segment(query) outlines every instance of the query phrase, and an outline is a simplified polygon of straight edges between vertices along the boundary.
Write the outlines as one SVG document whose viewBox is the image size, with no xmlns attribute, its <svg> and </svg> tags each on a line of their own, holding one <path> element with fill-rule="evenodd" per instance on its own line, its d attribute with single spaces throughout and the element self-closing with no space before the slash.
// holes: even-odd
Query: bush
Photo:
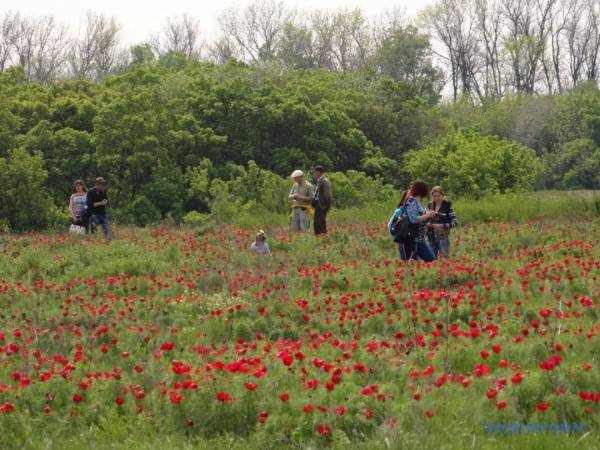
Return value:
<svg viewBox="0 0 600 450">
<path fill-rule="evenodd" d="M 161 213 L 147 197 L 141 195 L 134 200 L 128 211 L 129 220 L 133 223 L 139 226 L 144 226 L 160 222 L 161 220 Z"/>
<path fill-rule="evenodd" d="M 45 188 L 45 184 L 48 174 L 43 165 L 43 158 L 37 154 L 32 155 L 22 148 L 18 148 L 10 151 L 7 158 L 0 158 L 0 184 L 3 189 L 2 200 L 0 204 L 0 218 L 14 230 L 19 231 L 45 228 L 53 224 L 53 219 L 56 215 L 55 207 Z"/>
<path fill-rule="evenodd" d="M 211 219 L 211 214 L 201 213 L 197 211 L 191 211 L 183 216 L 183 221 L 186 225 L 190 225 L 196 227 L 201 227 L 205 226 L 209 223 Z"/>
<path fill-rule="evenodd" d="M 384 184 L 382 180 L 378 178 L 372 178 L 361 172 L 350 170 L 345 173 L 339 172 L 328 173 L 328 177 L 332 185 L 333 207 L 340 209 L 359 207 L 369 204 L 385 202 L 393 198 L 397 198 L 398 194 L 392 186 Z"/>
<path fill-rule="evenodd" d="M 559 152 L 555 154 L 549 153 L 544 159 L 544 173 L 543 177 L 546 187 L 553 187 L 565 189 L 600 189 L 600 148 L 591 139 L 579 139 L 562 145 Z"/>
<path fill-rule="evenodd" d="M 212 181 L 210 191 L 213 198 L 210 207 L 217 220 L 222 223 L 231 221 L 235 216 L 245 212 L 250 212 L 256 215 L 267 212 L 286 213 L 289 209 L 287 196 L 290 188 L 290 182 L 267 170 L 260 169 L 254 161 L 250 161 L 247 169 L 243 169 L 240 175 L 229 181 L 218 179 Z"/>
<path fill-rule="evenodd" d="M 436 184 L 441 184 L 448 191 L 458 196 L 479 197 L 485 194 L 520 192 L 530 190 L 536 181 L 539 166 L 539 162 L 533 150 L 522 145 L 492 136 L 483 137 L 473 131 L 457 130 L 449 133 L 435 143 L 417 151 L 408 152 L 405 158 L 405 168 L 413 179 L 421 178 Z"/>
</svg>

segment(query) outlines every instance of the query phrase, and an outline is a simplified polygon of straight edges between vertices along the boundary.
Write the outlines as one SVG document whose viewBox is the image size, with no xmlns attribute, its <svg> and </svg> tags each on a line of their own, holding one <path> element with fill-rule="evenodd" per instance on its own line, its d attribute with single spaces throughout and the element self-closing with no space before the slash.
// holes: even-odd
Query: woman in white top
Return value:
<svg viewBox="0 0 600 450">
<path fill-rule="evenodd" d="M 73 185 L 73 192 L 70 198 L 69 207 L 69 212 L 73 225 L 85 226 L 85 217 L 86 207 L 87 189 L 83 180 L 76 180 Z"/>
</svg>

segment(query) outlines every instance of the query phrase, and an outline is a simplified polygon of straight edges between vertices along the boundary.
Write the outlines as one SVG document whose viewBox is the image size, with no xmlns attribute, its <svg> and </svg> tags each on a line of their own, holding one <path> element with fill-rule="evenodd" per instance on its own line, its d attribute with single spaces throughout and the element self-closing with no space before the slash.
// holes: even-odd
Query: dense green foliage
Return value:
<svg viewBox="0 0 600 450">
<path fill-rule="evenodd" d="M 201 63 L 171 54 L 152 62 L 135 62 L 124 72 L 99 82 L 75 80 L 46 85 L 27 81 L 21 69 L 14 67 L 0 74 L 0 164 L 7 169 L 0 175 L 9 192 L 0 209 L 2 227 L 17 230 L 38 229 L 66 221 L 65 209 L 73 180 L 81 177 L 89 183 L 99 174 L 108 179 L 112 216 L 122 223 L 148 224 L 166 220 L 180 221 L 187 213 L 210 214 L 221 221 L 247 210 L 281 214 L 287 210 L 288 174 L 297 167 L 308 171 L 313 164 L 324 164 L 332 173 L 335 207 L 344 208 L 392 198 L 416 176 L 445 187 L 454 197 L 524 191 L 532 188 L 591 189 L 600 188 L 600 92 L 594 84 L 582 84 L 570 94 L 554 97 L 511 97 L 474 106 L 465 101 L 450 105 L 436 105 L 438 76 L 427 57 L 427 40 L 409 27 L 383 41 L 373 69 L 334 74 L 320 69 L 290 69 L 273 62 L 250 66 L 235 62 L 219 65 Z M 396 53 L 403 55 L 401 63 L 393 64 Z"/>
<path fill-rule="evenodd" d="M 536 178 L 537 166 L 534 150 L 515 143 L 492 136 L 483 137 L 471 132 L 458 131 L 449 133 L 435 143 L 417 151 L 408 152 L 406 156 L 406 169 L 413 178 L 431 179 L 441 184 L 451 192 L 476 198 L 488 193 L 506 193 L 514 191 L 525 191 L 531 189 Z"/>
</svg>

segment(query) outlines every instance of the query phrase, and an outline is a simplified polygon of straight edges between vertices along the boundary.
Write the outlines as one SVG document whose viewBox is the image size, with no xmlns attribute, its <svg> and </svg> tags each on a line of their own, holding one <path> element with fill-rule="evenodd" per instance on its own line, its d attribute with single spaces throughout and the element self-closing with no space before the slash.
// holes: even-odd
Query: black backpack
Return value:
<svg viewBox="0 0 600 450">
<path fill-rule="evenodd" d="M 413 241 L 417 237 L 418 227 L 416 224 L 411 223 L 407 215 L 404 211 L 402 214 L 393 218 L 390 229 L 391 233 L 394 237 L 395 242 L 403 243 Z"/>
</svg>

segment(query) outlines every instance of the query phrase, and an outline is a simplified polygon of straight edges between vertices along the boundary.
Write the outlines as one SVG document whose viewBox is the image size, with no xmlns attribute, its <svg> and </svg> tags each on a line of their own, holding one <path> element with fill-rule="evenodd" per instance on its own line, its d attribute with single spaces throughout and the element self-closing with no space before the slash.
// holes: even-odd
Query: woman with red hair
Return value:
<svg viewBox="0 0 600 450">
<path fill-rule="evenodd" d="M 417 180 L 411 186 L 403 195 L 401 200 L 388 225 L 388 229 L 392 230 L 392 224 L 396 218 L 404 214 L 407 216 L 409 221 L 416 229 L 415 238 L 408 241 L 399 242 L 399 248 L 400 258 L 405 261 L 412 259 L 420 259 L 426 262 L 434 261 L 436 257 L 429 245 L 426 239 L 427 224 L 431 219 L 435 217 L 436 213 L 428 210 L 421 205 L 422 201 L 428 198 L 429 194 L 429 186 L 423 180 Z"/>
</svg>

